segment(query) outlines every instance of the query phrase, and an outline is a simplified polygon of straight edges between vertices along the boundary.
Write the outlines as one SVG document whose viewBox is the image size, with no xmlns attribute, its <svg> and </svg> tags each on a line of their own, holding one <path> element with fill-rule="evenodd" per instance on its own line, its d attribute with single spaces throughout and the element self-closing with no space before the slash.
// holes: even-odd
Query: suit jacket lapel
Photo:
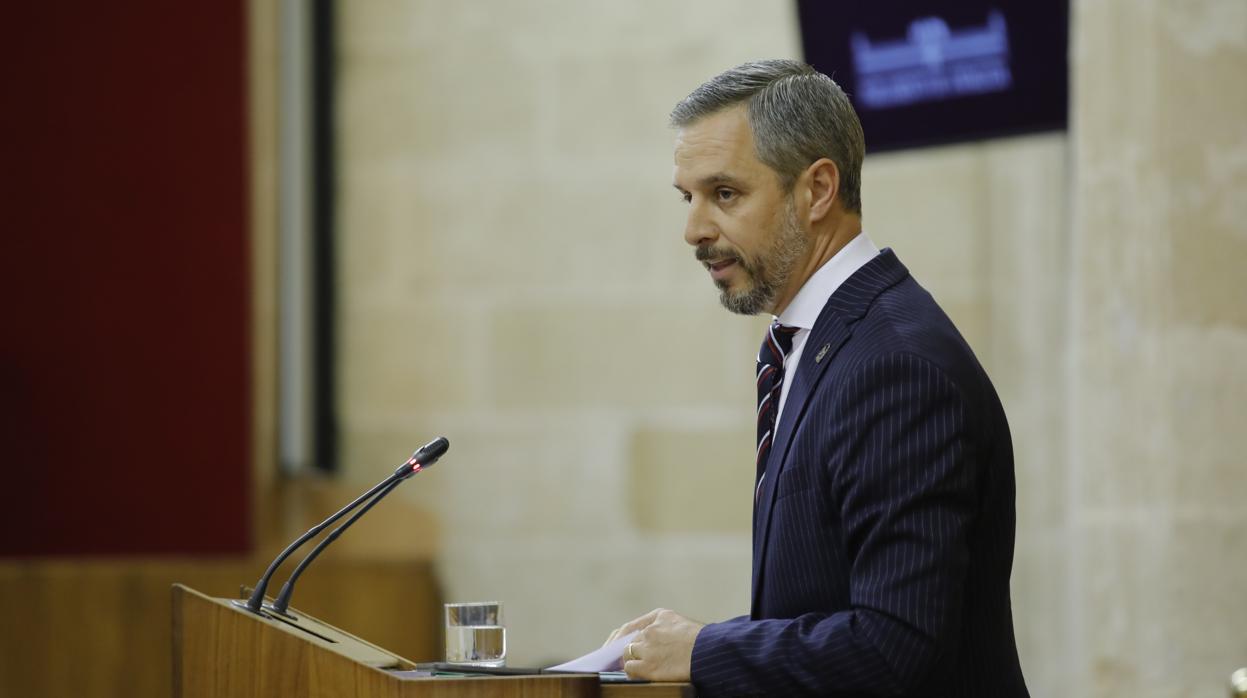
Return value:
<svg viewBox="0 0 1247 698">
<path fill-rule="evenodd" d="M 758 617 L 762 585 L 761 575 L 768 542 L 771 517 L 778 484 L 796 428 L 804 417 L 809 400 L 822 377 L 852 333 L 852 325 L 863 315 L 879 293 L 908 276 L 908 271 L 891 250 L 885 248 L 881 253 L 853 274 L 828 300 L 804 345 L 799 365 L 785 370 L 796 370 L 769 455 L 762 487 L 755 503 L 751 615 Z"/>
</svg>

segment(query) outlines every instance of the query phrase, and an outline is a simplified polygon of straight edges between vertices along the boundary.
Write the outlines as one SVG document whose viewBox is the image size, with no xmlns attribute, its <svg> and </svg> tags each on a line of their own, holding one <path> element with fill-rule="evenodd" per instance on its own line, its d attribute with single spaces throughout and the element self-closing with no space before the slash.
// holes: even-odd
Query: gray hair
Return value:
<svg viewBox="0 0 1247 698">
<path fill-rule="evenodd" d="M 826 157 L 836 164 L 840 178 L 839 198 L 847 211 L 861 215 L 860 175 L 865 147 L 861 124 L 846 94 L 832 79 L 799 61 L 778 59 L 743 64 L 719 74 L 703 84 L 676 105 L 671 114 L 670 123 L 675 128 L 685 127 L 707 116 L 741 103 L 747 103 L 747 119 L 753 134 L 758 159 L 777 173 L 785 190 L 790 190 L 801 173 L 816 160 Z"/>
</svg>

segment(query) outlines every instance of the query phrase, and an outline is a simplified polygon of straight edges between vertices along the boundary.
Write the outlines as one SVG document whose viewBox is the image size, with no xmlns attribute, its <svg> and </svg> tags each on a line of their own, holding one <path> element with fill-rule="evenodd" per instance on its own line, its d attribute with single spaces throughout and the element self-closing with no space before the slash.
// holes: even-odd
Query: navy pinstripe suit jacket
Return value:
<svg viewBox="0 0 1247 698">
<path fill-rule="evenodd" d="M 1015 530 L 1015 480 L 1010 436 L 1003 409 L 987 376 L 954 325 L 888 248 L 850 277 L 830 298 L 808 337 L 788 395 L 754 512 L 752 615 L 706 626 L 695 641 L 691 677 L 701 695 L 936 696 L 1010 698 L 1027 695 L 1013 635 L 1009 586 Z"/>
</svg>

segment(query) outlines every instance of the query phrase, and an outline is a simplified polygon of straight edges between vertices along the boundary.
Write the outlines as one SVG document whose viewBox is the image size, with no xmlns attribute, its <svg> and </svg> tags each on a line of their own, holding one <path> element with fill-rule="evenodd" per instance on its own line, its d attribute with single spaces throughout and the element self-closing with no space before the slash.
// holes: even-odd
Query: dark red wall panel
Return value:
<svg viewBox="0 0 1247 698">
<path fill-rule="evenodd" d="M 0 489 L 3 493 L 1 555 L 238 553 L 250 547 L 249 243 L 247 226 L 246 31 L 242 2 L 23 3 L 0 12 L 0 54 L 4 96 L 0 117 L 4 198 L 0 260 L 0 297 L 4 310 L 0 351 Z"/>
</svg>

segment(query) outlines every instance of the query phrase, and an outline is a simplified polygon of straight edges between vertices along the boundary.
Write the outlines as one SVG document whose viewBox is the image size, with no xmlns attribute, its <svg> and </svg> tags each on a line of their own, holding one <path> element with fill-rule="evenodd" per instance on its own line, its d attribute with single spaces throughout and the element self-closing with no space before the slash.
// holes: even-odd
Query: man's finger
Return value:
<svg viewBox="0 0 1247 698">
<path fill-rule="evenodd" d="M 639 658 L 635 653 L 634 646 L 636 641 L 632 641 L 625 645 L 621 651 L 619 659 L 620 665 L 621 667 L 625 666 L 628 662 L 637 660 Z"/>
<path fill-rule="evenodd" d="M 618 638 L 631 632 L 641 630 L 652 624 L 656 618 L 664 609 L 654 609 L 648 613 L 629 622 L 612 632 L 604 644 L 608 644 Z"/>
<path fill-rule="evenodd" d="M 642 673 L 643 668 L 641 660 L 634 659 L 626 662 L 623 665 L 623 670 L 629 678 L 635 679 L 646 678 Z"/>
<path fill-rule="evenodd" d="M 619 638 L 631 631 L 627 630 L 627 624 L 611 632 L 603 645 L 609 644 Z M 637 621 L 629 621 L 631 623 Z"/>
<path fill-rule="evenodd" d="M 653 623 L 659 613 L 666 609 L 656 609 L 644 615 L 631 621 L 620 628 L 617 634 L 621 636 L 631 632 L 641 630 L 647 627 Z"/>
</svg>

